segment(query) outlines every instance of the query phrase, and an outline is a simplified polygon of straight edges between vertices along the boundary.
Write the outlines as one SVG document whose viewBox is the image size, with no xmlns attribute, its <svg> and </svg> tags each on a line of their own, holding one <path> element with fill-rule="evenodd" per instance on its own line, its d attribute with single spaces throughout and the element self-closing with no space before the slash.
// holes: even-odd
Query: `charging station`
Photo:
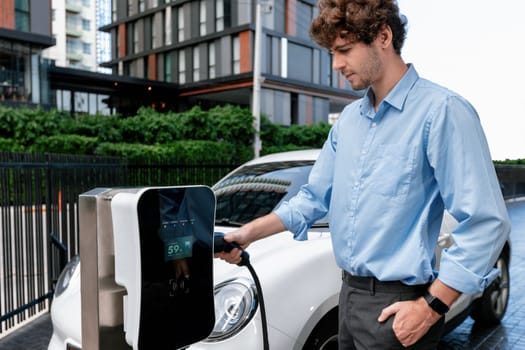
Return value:
<svg viewBox="0 0 525 350">
<path fill-rule="evenodd" d="M 79 196 L 79 213 L 81 272 L 82 350 L 125 349 L 179 349 L 204 339 L 211 333 L 215 322 L 213 292 L 213 256 L 215 209 L 215 196 L 208 186 L 173 186 L 169 187 L 127 188 L 96 188 Z"/>
</svg>

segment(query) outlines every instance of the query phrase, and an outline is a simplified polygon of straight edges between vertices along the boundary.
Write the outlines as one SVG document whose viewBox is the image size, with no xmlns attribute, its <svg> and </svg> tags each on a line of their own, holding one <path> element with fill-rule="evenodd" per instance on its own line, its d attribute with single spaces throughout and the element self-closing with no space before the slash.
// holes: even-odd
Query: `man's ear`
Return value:
<svg viewBox="0 0 525 350">
<path fill-rule="evenodd" d="M 378 42 L 381 48 L 386 48 L 390 45 L 392 44 L 392 40 L 393 36 L 391 28 L 387 25 L 384 25 L 383 27 L 378 34 L 377 37 Z"/>
</svg>

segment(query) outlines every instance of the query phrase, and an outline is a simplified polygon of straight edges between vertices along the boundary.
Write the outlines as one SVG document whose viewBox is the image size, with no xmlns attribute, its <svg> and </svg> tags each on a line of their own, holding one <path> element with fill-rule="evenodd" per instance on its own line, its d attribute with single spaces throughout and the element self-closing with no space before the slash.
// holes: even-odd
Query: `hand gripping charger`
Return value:
<svg viewBox="0 0 525 350">
<path fill-rule="evenodd" d="M 123 301 L 125 338 L 127 343 L 134 349 L 178 349 L 206 338 L 211 332 L 215 322 L 213 292 L 213 252 L 215 205 L 215 197 L 211 189 L 205 186 L 189 186 L 185 187 L 160 187 L 139 189 L 136 193 L 120 192 L 112 198 L 111 207 L 115 249 L 115 282 L 125 288 L 126 294 Z"/>
</svg>

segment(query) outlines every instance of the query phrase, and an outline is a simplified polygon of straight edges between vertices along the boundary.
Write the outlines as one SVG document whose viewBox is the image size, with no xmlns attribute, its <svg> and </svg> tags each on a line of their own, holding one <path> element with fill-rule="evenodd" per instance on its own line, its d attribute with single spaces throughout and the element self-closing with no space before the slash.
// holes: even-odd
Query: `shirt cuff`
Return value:
<svg viewBox="0 0 525 350">
<path fill-rule="evenodd" d="M 302 241 L 308 239 L 308 227 L 305 221 L 300 214 L 294 214 L 293 209 L 289 206 L 287 202 L 283 202 L 274 212 L 280 219 L 285 227 L 292 232 L 295 240 Z"/>
<path fill-rule="evenodd" d="M 446 285 L 463 293 L 474 295 L 481 292 L 495 280 L 499 273 L 499 269 L 493 268 L 485 275 L 481 276 L 471 271 L 462 266 L 447 256 L 445 251 L 443 251 L 438 274 L 438 278 Z"/>
</svg>

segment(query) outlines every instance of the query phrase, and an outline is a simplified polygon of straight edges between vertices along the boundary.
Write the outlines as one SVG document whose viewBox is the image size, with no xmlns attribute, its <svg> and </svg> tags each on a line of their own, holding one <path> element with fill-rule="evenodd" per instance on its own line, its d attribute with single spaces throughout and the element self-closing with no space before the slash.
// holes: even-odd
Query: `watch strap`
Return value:
<svg viewBox="0 0 525 350">
<path fill-rule="evenodd" d="M 434 296 L 427 291 L 426 291 L 424 295 L 424 298 L 430 307 L 436 312 L 441 315 L 443 315 L 447 312 L 449 311 L 449 307 L 443 302 L 438 298 Z"/>
</svg>

